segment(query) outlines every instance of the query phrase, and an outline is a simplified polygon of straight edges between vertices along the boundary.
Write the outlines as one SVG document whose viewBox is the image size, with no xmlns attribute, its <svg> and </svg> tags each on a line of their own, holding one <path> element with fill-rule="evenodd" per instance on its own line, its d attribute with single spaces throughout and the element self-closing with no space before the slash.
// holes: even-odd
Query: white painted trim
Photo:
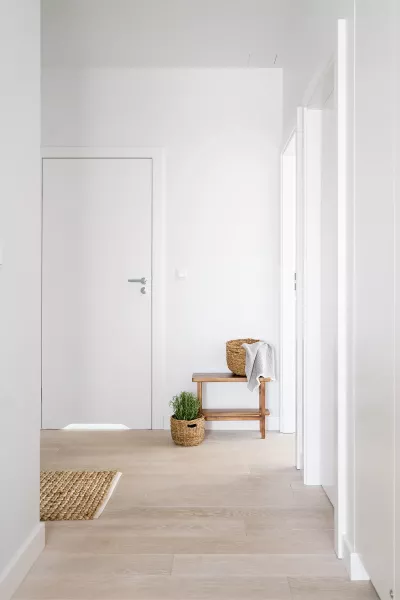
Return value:
<svg viewBox="0 0 400 600">
<path fill-rule="evenodd" d="M 304 289 L 304 126 L 306 109 L 302 107 L 297 108 L 296 147 L 296 266 L 297 282 L 296 305 L 296 467 L 300 470 L 304 468 L 304 391 L 303 387 L 304 359 L 304 301 L 303 297 Z"/>
<path fill-rule="evenodd" d="M 297 127 L 293 127 L 288 137 L 281 150 L 281 155 L 285 154 L 286 151 L 292 139 L 296 134 L 297 130 Z"/>
<path fill-rule="evenodd" d="M 152 283 L 152 406 L 152 429 L 163 429 L 163 416 L 166 405 L 165 391 L 166 387 L 165 357 L 165 253 L 165 181 L 164 152 L 163 148 L 106 147 L 42 147 L 41 152 L 42 159 L 61 158 L 119 158 L 148 159 L 152 160 Z"/>
<path fill-rule="evenodd" d="M 294 330 L 294 339 L 286 339 L 284 324 L 286 319 L 290 319 L 290 311 L 296 311 L 296 297 L 294 289 L 294 277 L 296 264 L 293 265 L 290 282 L 288 284 L 288 277 L 284 257 L 284 236 L 285 214 L 285 198 L 284 163 L 289 159 L 296 161 L 296 155 L 287 157 L 286 158 L 285 154 L 291 142 L 296 135 L 296 129 L 293 129 L 288 140 L 284 146 L 280 156 L 280 237 L 281 241 L 280 248 L 280 357 L 280 365 L 279 408 L 279 425 L 281 433 L 295 433 L 296 413 L 296 391 L 294 388 L 294 397 L 288 398 L 284 392 L 285 385 L 284 384 L 286 377 L 292 378 L 296 378 L 295 371 L 285 367 L 285 349 L 288 345 L 293 347 L 294 355 L 296 342 L 295 338 L 296 334 Z M 289 295 L 286 291 L 290 284 L 293 298 L 285 302 Z M 296 217 L 296 198 L 294 198 L 293 207 L 294 220 Z M 296 253 L 296 248 L 294 248 L 294 257 Z"/>
<path fill-rule="evenodd" d="M 352 581 L 369 581 L 370 578 L 362 562 L 360 555 L 354 551 L 346 536 L 342 536 L 342 540 L 341 545 L 343 548 L 343 558 L 344 564 L 351 580 Z"/>
<path fill-rule="evenodd" d="M 303 293 L 304 311 L 304 421 L 304 484 L 309 485 L 321 485 L 320 411 L 321 407 L 321 251 L 321 145 L 322 120 L 321 110 L 307 110 L 305 111 L 304 126 L 304 289 Z"/>
<path fill-rule="evenodd" d="M 26 539 L 14 555 L 0 575 L 0 598 L 3 600 L 9 600 L 13 595 L 26 576 L 29 571 L 45 547 L 45 528 L 44 523 L 38 523 L 31 533 Z"/>
<path fill-rule="evenodd" d="M 336 550 L 339 558 L 343 557 L 343 535 L 346 529 L 347 513 L 348 445 L 347 441 L 348 421 L 348 321 L 347 313 L 348 299 L 347 281 L 348 277 L 347 220 L 347 170 L 348 166 L 347 145 L 347 129 L 348 125 L 347 104 L 347 23 L 345 19 L 338 19 L 337 42 L 338 53 L 337 57 L 336 80 L 338 132 L 337 146 L 338 168 L 338 278 L 337 350 L 338 354 L 337 361 L 338 376 L 337 385 L 337 436 L 337 490 L 338 494 L 336 512 Z"/>
<path fill-rule="evenodd" d="M 165 218 L 165 155 L 163 150 L 152 153 L 153 159 L 153 196 L 152 267 L 153 272 L 152 295 L 152 429 L 163 429 L 163 417 L 168 405 L 168 399 L 165 394 L 167 389 L 166 380 L 166 316 L 165 312 L 166 302 L 165 290 L 166 286 L 165 279 L 166 272 L 165 261 L 166 257 Z"/>
<path fill-rule="evenodd" d="M 141 159 L 160 160 L 164 151 L 163 148 L 133 147 L 88 147 L 84 146 L 80 147 L 64 146 L 43 146 L 41 149 L 41 159 L 48 158 L 124 158 Z"/>
</svg>

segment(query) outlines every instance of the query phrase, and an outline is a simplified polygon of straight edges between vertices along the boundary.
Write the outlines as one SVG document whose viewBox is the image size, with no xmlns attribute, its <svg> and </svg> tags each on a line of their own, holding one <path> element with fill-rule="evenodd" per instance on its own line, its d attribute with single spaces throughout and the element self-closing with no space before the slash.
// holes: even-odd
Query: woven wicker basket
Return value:
<svg viewBox="0 0 400 600">
<path fill-rule="evenodd" d="M 205 434 L 204 417 L 202 416 L 196 419 L 188 421 L 186 420 L 178 420 L 171 416 L 171 432 L 172 438 L 175 444 L 185 446 L 198 446 L 204 439 Z"/>
<path fill-rule="evenodd" d="M 251 344 L 261 341 L 254 339 L 248 338 L 246 339 L 240 339 L 228 341 L 226 344 L 226 355 L 227 365 L 230 371 L 239 376 L 246 376 L 245 368 L 246 364 L 246 353 L 244 348 L 242 348 L 242 344 L 246 343 Z"/>
</svg>

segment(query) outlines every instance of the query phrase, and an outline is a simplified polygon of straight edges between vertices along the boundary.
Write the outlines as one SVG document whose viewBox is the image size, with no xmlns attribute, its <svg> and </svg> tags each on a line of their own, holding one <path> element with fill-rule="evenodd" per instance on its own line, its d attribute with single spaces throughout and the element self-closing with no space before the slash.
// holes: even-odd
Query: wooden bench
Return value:
<svg viewBox="0 0 400 600">
<path fill-rule="evenodd" d="M 260 430 L 262 439 L 266 438 L 266 418 L 270 413 L 266 406 L 266 383 L 272 380 L 268 378 L 261 378 L 259 390 L 259 409 L 246 408 L 240 409 L 202 409 L 203 383 L 210 383 L 214 382 L 223 383 L 246 383 L 248 378 L 235 375 L 231 373 L 194 373 L 192 377 L 192 381 L 197 383 L 197 395 L 201 405 L 201 409 L 206 421 L 259 421 L 260 425 Z"/>
</svg>

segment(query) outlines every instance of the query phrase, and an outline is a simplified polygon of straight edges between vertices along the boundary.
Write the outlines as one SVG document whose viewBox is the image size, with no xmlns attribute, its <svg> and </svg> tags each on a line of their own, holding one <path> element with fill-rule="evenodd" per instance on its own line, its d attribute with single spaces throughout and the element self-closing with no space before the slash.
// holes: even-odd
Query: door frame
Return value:
<svg viewBox="0 0 400 600">
<path fill-rule="evenodd" d="M 280 303 L 280 407 L 279 429 L 281 433 L 296 433 L 296 416 L 297 412 L 296 401 L 297 396 L 296 391 L 296 378 L 292 372 L 288 373 L 288 377 L 295 379 L 294 384 L 294 398 L 287 398 L 284 392 L 284 383 L 287 372 L 284 355 L 284 348 L 291 345 L 295 364 L 296 362 L 296 237 L 294 241 L 294 258 L 293 271 L 289 280 L 288 270 L 286 268 L 284 256 L 284 237 L 283 235 L 285 223 L 285 200 L 286 194 L 285 190 L 287 185 L 284 178 L 284 168 L 285 162 L 289 158 L 286 154 L 290 144 L 294 141 L 295 149 L 294 156 L 289 156 L 295 160 L 294 173 L 294 200 L 293 204 L 294 220 L 294 228 L 296 231 L 297 179 L 296 165 L 297 141 L 297 128 L 294 128 L 291 132 L 281 151 L 280 158 L 280 171 L 281 175 L 280 198 L 280 224 L 281 246 L 280 250 L 281 260 Z M 293 311 L 294 318 L 294 339 L 285 335 L 285 324 L 286 320 L 291 318 L 289 314 Z M 287 302 L 287 296 L 284 292 L 290 288 L 293 292 L 293 305 L 291 301 Z"/>
<path fill-rule="evenodd" d="M 41 147 L 42 185 L 41 230 L 43 242 L 43 160 L 48 159 L 148 159 L 152 161 L 152 212 L 151 267 L 152 271 L 151 308 L 151 429 L 164 429 L 165 391 L 166 387 L 165 344 L 166 331 L 165 322 L 165 181 L 165 154 L 163 148 L 131 147 Z M 43 244 L 42 242 L 41 257 L 43 264 Z"/>
<path fill-rule="evenodd" d="M 304 371 L 305 367 L 304 346 L 305 325 L 304 320 L 304 254 L 305 232 L 304 224 L 305 200 L 304 188 L 305 184 L 304 168 L 305 160 L 305 111 L 304 107 L 298 107 L 296 115 L 297 132 L 296 141 L 296 371 L 295 375 L 296 379 L 296 467 L 300 470 L 304 470 L 304 443 L 305 439 L 304 424 Z"/>
<path fill-rule="evenodd" d="M 335 544 L 339 559 L 345 556 L 345 542 L 349 509 L 348 494 L 348 474 L 352 472 L 349 453 L 348 434 L 352 429 L 350 405 L 352 401 L 351 377 L 353 365 L 353 339 L 350 325 L 353 309 L 353 291 L 351 287 L 353 272 L 353 255 L 351 245 L 353 233 L 353 174 L 354 164 L 352 130 L 354 126 L 352 111 L 352 93 L 349 66 L 349 59 L 353 59 L 351 44 L 353 42 L 351 28 L 347 19 L 338 19 L 335 82 L 336 89 L 338 129 L 337 134 L 338 180 L 338 266 L 337 317 L 338 321 L 337 342 L 338 351 L 337 398 L 338 409 L 337 418 L 338 437 L 337 442 L 337 504 L 335 528 Z"/>
<path fill-rule="evenodd" d="M 305 241 L 305 192 L 305 176 L 304 172 L 305 162 L 305 139 L 304 134 L 306 109 L 298 106 L 296 114 L 296 123 L 281 151 L 281 239 L 282 237 L 282 220 L 283 186 L 282 178 L 283 168 L 283 156 L 294 135 L 296 136 L 295 153 L 296 157 L 295 182 L 295 228 L 296 232 L 295 251 L 295 282 L 296 286 L 295 303 L 295 371 L 292 375 L 295 379 L 295 465 L 298 470 L 304 470 L 304 379 L 305 362 L 304 349 L 305 326 L 304 317 L 304 295 L 305 255 L 304 251 Z M 280 392 L 280 432 L 287 432 L 285 401 L 281 385 Z M 287 341 L 282 336 L 282 324 L 285 313 L 285 307 L 283 303 L 282 288 L 282 273 L 281 275 L 281 311 L 280 315 L 281 335 L 281 348 L 280 363 L 282 369 L 282 347 Z"/>
</svg>

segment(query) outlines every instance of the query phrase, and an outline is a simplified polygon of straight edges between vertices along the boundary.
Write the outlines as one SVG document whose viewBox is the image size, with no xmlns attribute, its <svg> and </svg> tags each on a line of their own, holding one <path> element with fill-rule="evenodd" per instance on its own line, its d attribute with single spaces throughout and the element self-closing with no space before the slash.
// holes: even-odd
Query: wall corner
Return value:
<svg viewBox="0 0 400 600">
<path fill-rule="evenodd" d="M 370 578 L 362 562 L 360 555 L 354 551 L 353 544 L 352 545 L 345 535 L 343 538 L 343 558 L 344 564 L 348 572 L 351 581 L 369 581 Z"/>
<path fill-rule="evenodd" d="M 9 600 L 13 595 L 26 576 L 29 571 L 45 547 L 45 527 L 44 523 L 38 523 L 34 529 L 14 555 L 6 567 L 0 575 L 0 598 L 3 600 Z"/>
</svg>

